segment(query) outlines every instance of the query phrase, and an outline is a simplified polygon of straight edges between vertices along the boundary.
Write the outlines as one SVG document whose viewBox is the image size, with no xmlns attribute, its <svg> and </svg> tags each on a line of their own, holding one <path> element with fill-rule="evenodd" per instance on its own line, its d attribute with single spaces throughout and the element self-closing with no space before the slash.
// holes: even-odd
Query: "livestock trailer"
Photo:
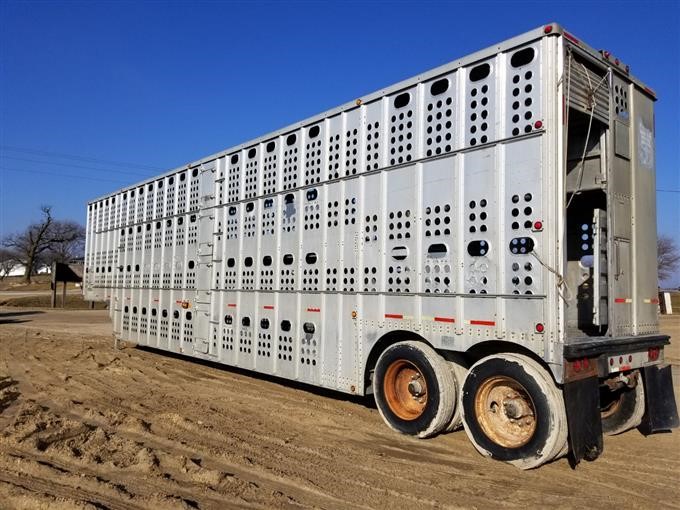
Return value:
<svg viewBox="0 0 680 510">
<path fill-rule="evenodd" d="M 372 394 L 387 425 L 402 433 L 425 437 L 462 427 L 480 453 L 529 469 L 570 452 L 574 460 L 596 458 L 602 450 L 602 436 L 640 427 L 646 434 L 678 425 L 669 366 L 662 364 L 668 337 L 659 333 L 657 313 L 654 92 L 630 74 L 629 67 L 607 51 L 596 51 L 556 24 L 549 24 L 310 118 L 90 202 L 87 213 L 85 298 L 108 301 L 117 339 L 357 395 Z"/>
</svg>

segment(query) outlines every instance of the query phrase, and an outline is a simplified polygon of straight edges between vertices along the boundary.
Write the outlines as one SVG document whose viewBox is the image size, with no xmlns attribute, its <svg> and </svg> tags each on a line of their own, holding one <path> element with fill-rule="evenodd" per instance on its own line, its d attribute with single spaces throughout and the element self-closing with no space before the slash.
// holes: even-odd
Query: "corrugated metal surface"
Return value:
<svg viewBox="0 0 680 510">
<path fill-rule="evenodd" d="M 572 54 L 569 58 L 572 60 L 567 64 L 568 75 L 567 76 L 567 85 L 569 106 L 588 114 L 594 109 L 593 116 L 605 124 L 609 124 L 609 102 L 610 98 L 609 83 L 609 77 L 597 74 L 582 61 L 577 57 Z"/>
</svg>

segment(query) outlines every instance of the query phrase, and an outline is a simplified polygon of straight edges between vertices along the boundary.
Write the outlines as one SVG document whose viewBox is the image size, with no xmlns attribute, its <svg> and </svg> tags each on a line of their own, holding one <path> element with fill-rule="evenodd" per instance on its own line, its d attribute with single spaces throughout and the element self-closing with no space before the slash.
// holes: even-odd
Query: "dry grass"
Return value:
<svg viewBox="0 0 680 510">
<path fill-rule="evenodd" d="M 7 277 L 0 281 L 0 291 L 29 291 L 50 290 L 51 279 L 51 275 L 36 275 L 32 277 L 32 282 L 29 284 L 25 284 L 23 276 L 15 276 Z M 73 284 L 69 284 L 69 288 L 75 288 Z"/>
<path fill-rule="evenodd" d="M 0 306 L 37 308 L 41 307 L 46 308 L 51 306 L 51 295 L 44 295 L 27 296 L 4 298 L 0 298 Z M 66 309 L 89 309 L 89 302 L 85 301 L 81 295 L 77 295 L 69 294 L 66 299 Z M 95 309 L 106 309 L 108 303 L 100 302 L 95 302 Z M 57 297 L 57 307 L 61 309 L 61 294 L 59 293 Z"/>
</svg>

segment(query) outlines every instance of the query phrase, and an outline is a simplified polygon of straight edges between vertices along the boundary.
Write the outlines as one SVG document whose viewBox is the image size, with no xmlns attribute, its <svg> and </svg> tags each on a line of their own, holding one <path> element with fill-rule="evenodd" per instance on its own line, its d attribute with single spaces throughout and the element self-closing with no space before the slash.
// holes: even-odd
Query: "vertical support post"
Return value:
<svg viewBox="0 0 680 510">
<path fill-rule="evenodd" d="M 62 299 L 62 308 L 66 309 L 66 302 L 67 286 L 67 282 L 65 281 L 63 282 Z"/>
<path fill-rule="evenodd" d="M 57 284 L 54 280 L 51 283 L 51 308 L 56 308 L 56 300 L 57 288 Z"/>
</svg>

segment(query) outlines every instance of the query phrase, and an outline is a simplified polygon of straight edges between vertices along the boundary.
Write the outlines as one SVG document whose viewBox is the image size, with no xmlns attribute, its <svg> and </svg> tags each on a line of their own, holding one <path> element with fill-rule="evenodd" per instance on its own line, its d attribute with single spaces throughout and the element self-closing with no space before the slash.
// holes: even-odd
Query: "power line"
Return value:
<svg viewBox="0 0 680 510">
<path fill-rule="evenodd" d="M 658 192 L 673 193 L 680 193 L 680 190 L 674 190 L 660 189 L 655 190 Z"/>
<path fill-rule="evenodd" d="M 142 176 L 146 177 L 146 173 L 138 172 L 128 172 L 121 170 L 117 170 L 91 167 L 79 165 L 73 163 L 53 162 L 37 160 L 26 158 L 13 157 L 13 156 L 0 155 L 0 158 L 41 164 L 62 166 L 70 168 L 78 168 L 93 171 L 124 174 L 135 176 Z"/>
<path fill-rule="evenodd" d="M 28 169 L 18 169 L 14 168 L 0 167 L 0 170 L 7 171 L 23 173 L 33 173 L 56 176 L 60 177 L 73 178 L 81 180 L 88 180 L 104 182 L 110 182 L 120 184 L 124 184 L 124 181 L 93 177 L 69 174 L 44 171 Z"/>
<path fill-rule="evenodd" d="M 35 149 L 13 146 L 1 145 L 0 148 L 8 151 L 26 153 L 35 155 L 50 156 L 66 159 L 70 159 L 80 161 L 107 164 L 115 166 L 120 166 L 130 168 L 134 167 L 146 170 L 154 170 L 163 171 L 163 168 L 155 166 L 143 164 L 101 159 L 78 155 Z"/>
</svg>

